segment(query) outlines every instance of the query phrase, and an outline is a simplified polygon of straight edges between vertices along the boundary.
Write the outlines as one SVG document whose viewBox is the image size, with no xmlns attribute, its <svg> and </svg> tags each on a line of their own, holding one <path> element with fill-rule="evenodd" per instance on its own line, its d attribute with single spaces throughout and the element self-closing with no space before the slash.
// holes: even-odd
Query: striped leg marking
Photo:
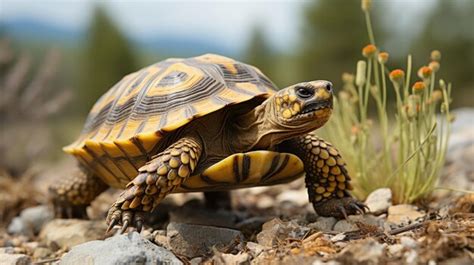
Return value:
<svg viewBox="0 0 474 265">
<path fill-rule="evenodd" d="M 201 152 L 201 144 L 196 140 L 192 138 L 182 138 L 168 148 L 163 152 L 153 157 L 152 160 L 139 169 L 139 173 L 137 177 L 128 184 L 125 190 L 119 197 L 109 210 L 107 218 L 107 223 L 109 226 L 109 231 L 116 224 L 122 224 L 122 234 L 130 226 L 135 226 L 139 232 L 143 224 L 143 213 L 152 211 L 161 201 L 166 195 L 170 193 L 188 178 L 195 168 L 199 159 Z"/>
<path fill-rule="evenodd" d="M 365 213 L 366 206 L 355 199 L 350 195 L 348 191 L 353 189 L 350 183 L 351 179 L 345 167 L 346 165 L 339 153 L 331 144 L 313 134 L 308 134 L 292 141 L 293 147 L 303 161 L 305 165 L 306 176 L 305 180 L 308 191 L 309 199 L 312 203 L 315 210 L 320 216 L 332 216 L 338 218 L 346 218 L 348 214 Z"/>
</svg>

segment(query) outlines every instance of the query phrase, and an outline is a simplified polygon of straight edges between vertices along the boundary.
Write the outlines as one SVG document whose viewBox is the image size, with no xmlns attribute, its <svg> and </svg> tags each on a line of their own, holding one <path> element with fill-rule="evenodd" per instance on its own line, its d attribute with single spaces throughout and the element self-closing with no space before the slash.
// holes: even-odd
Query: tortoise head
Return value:
<svg viewBox="0 0 474 265">
<path fill-rule="evenodd" d="M 274 106 L 274 117 L 279 124 L 286 127 L 305 128 L 309 131 L 319 128 L 327 122 L 332 112 L 333 102 L 333 87 L 331 82 L 322 80 L 306 82 L 293 85 L 281 90 L 275 95 L 270 103 Z"/>
</svg>

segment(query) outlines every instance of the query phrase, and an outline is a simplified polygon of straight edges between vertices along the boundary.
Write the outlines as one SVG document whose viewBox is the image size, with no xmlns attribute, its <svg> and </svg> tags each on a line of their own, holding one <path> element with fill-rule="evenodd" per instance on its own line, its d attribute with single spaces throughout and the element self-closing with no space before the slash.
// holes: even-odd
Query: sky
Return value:
<svg viewBox="0 0 474 265">
<path fill-rule="evenodd" d="M 286 48 L 291 46 L 297 41 L 301 11 L 305 1 L 189 1 L 140 1 L 100 1 L 105 6 L 109 13 L 127 35 L 133 38 L 149 34 L 176 36 L 191 35 L 198 39 L 216 39 L 222 46 L 232 49 L 238 49 L 242 43 L 247 43 L 247 39 L 255 26 L 262 27 L 270 43 L 274 44 L 278 48 Z M 94 5 L 97 1 L 86 0 L 82 1 L 74 0 L 47 0 L 43 1 L 27 0 L 1 0 L 0 15 L 3 19 L 9 20 L 21 18 L 28 18 L 59 25 L 66 28 L 83 29 L 87 26 Z"/>
</svg>

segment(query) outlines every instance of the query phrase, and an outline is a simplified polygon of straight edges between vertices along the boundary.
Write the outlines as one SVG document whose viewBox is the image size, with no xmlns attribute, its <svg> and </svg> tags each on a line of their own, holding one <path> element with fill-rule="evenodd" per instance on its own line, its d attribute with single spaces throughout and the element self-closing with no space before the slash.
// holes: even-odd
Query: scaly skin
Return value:
<svg viewBox="0 0 474 265">
<path fill-rule="evenodd" d="M 58 182 L 52 185 L 49 189 L 55 208 L 55 215 L 60 218 L 87 218 L 86 208 L 97 196 L 108 188 L 106 184 L 96 176 L 85 169 L 80 167 L 70 175 L 65 178 L 63 178 Z"/>
<path fill-rule="evenodd" d="M 359 213 L 364 214 L 367 207 L 362 203 L 358 201 L 349 194 L 348 190 L 353 190 L 350 181 L 351 179 L 345 167 L 346 165 L 339 153 L 331 144 L 311 133 L 282 143 L 282 150 L 294 153 L 300 157 L 304 163 L 306 175 L 305 181 L 308 191 L 309 199 L 317 213 L 322 216 L 332 216 L 338 218 L 347 218 L 347 215 Z"/>
<path fill-rule="evenodd" d="M 121 224 L 122 228 L 120 232 L 124 232 L 130 225 L 136 227 L 139 232 L 142 229 L 144 213 L 152 211 L 161 201 L 166 195 L 170 193 L 190 176 L 195 169 L 201 153 L 202 144 L 195 138 L 186 137 L 177 141 L 161 153 L 157 155 L 145 165 L 139 169 L 139 175 L 128 184 L 126 188 L 109 210 L 106 221 L 109 226 L 108 231 L 116 224 Z"/>
</svg>

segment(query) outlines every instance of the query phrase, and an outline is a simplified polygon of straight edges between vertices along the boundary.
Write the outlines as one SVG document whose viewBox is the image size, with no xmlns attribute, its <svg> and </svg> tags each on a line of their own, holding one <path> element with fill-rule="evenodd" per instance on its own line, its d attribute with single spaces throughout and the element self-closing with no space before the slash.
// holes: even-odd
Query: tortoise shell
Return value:
<svg viewBox="0 0 474 265">
<path fill-rule="evenodd" d="M 209 114 L 232 105 L 249 101 L 257 97 L 266 98 L 275 93 L 276 89 L 272 82 L 257 68 L 219 55 L 207 54 L 201 56 L 185 59 L 169 59 L 144 68 L 126 76 L 103 95 L 94 105 L 88 116 L 82 133 L 74 143 L 65 147 L 64 151 L 75 156 L 83 166 L 95 172 L 110 186 L 122 188 L 137 175 L 137 170 L 152 156 L 156 154 L 155 148 L 167 133 L 171 133 L 195 119 Z M 266 152 L 267 158 L 283 155 L 275 152 Z M 268 169 L 253 169 L 254 175 Z M 300 163 L 296 157 L 291 156 L 293 163 Z M 199 179 L 193 179 L 196 183 L 190 186 L 199 186 Z M 261 158 L 263 153 L 253 155 Z"/>
</svg>

